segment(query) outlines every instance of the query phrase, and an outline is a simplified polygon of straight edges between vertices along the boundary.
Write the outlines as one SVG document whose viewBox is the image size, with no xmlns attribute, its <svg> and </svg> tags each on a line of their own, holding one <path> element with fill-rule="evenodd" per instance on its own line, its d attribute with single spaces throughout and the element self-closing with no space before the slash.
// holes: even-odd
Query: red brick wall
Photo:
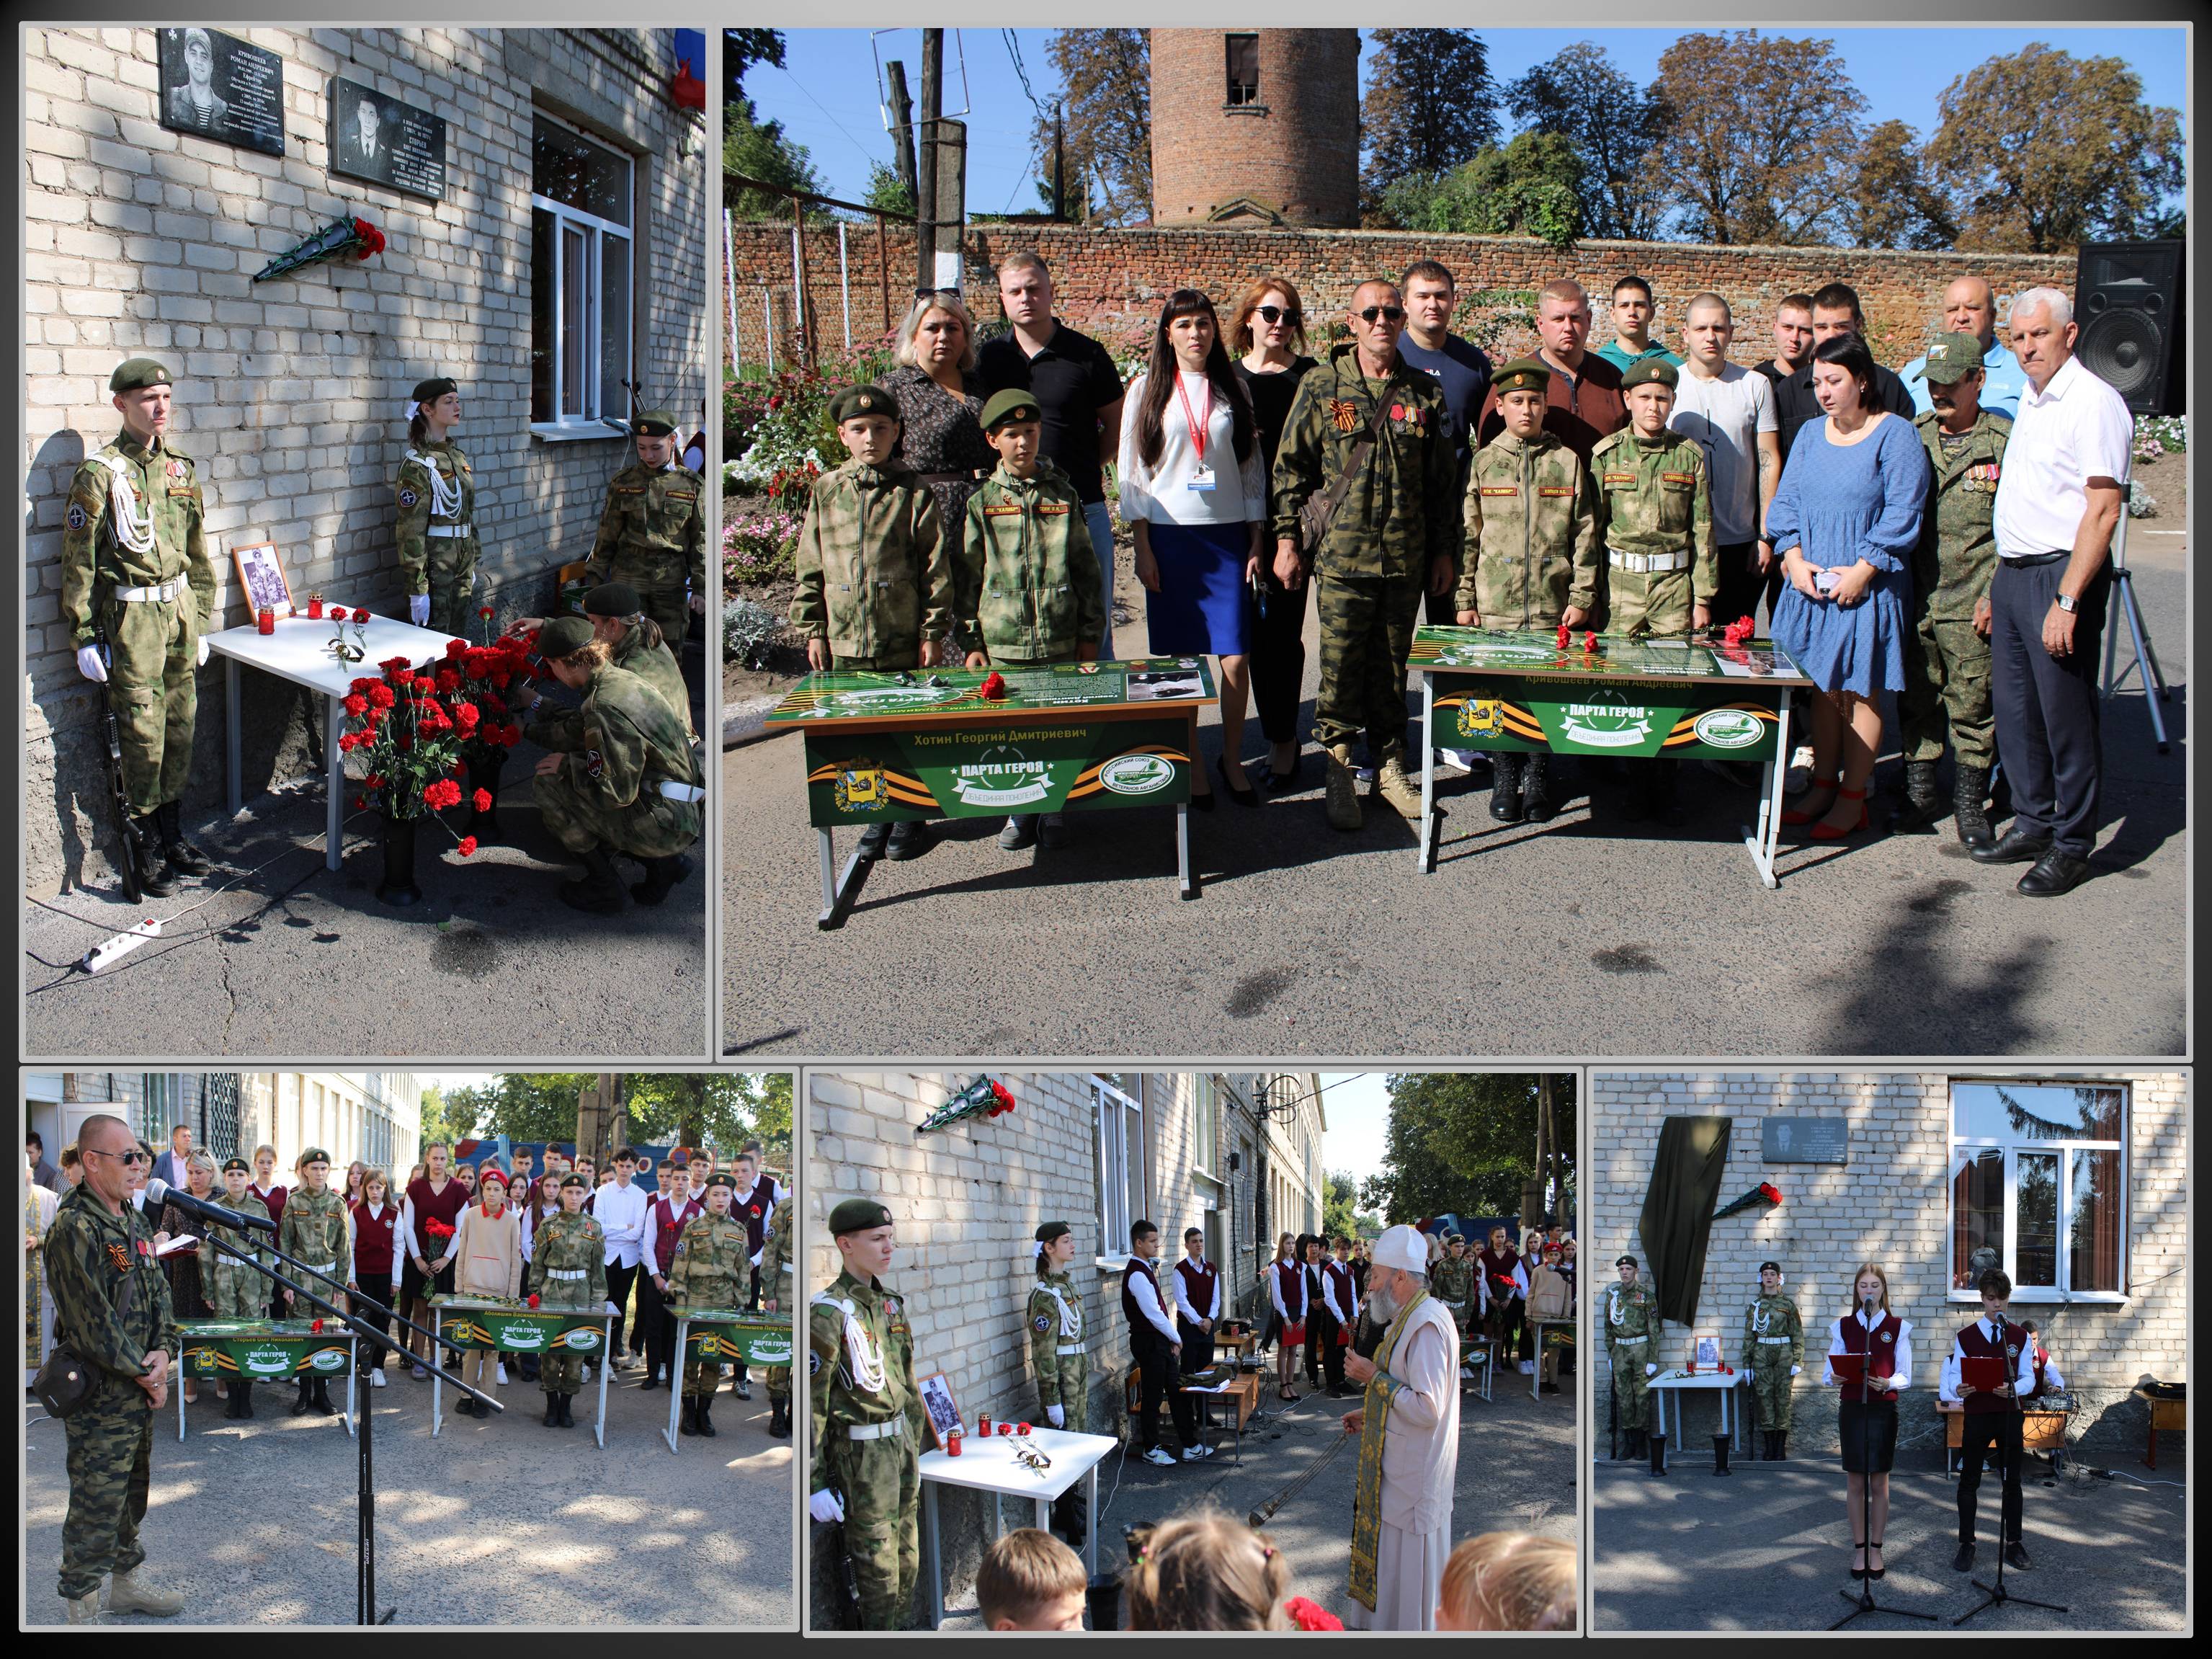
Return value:
<svg viewBox="0 0 2212 1659">
<path fill-rule="evenodd" d="M 1675 343 L 1687 298 L 1708 288 L 1729 300 L 1737 321 L 1737 359 L 1750 363 L 1769 354 L 1773 307 L 1781 297 L 1839 279 L 1858 289 L 1878 359 L 1893 367 L 1917 356 L 1937 325 L 1942 289 L 1960 272 L 1984 274 L 1997 289 L 2001 315 L 2011 295 L 2041 283 L 2071 290 L 2075 269 L 2070 257 L 1934 253 L 1824 248 L 1721 247 L 1676 243 L 1589 242 L 1565 254 L 1531 239 L 1433 235 L 1397 232 L 1156 228 L 1103 231 L 1053 226 L 977 224 L 969 232 L 969 303 L 985 323 L 1000 318 L 994 266 L 1011 251 L 1034 248 L 1052 267 L 1060 317 L 1128 356 L 1142 350 L 1167 292 L 1181 285 L 1202 287 L 1226 313 L 1249 282 L 1267 275 L 1288 278 L 1299 288 L 1310 319 L 1338 319 L 1355 283 L 1374 274 L 1395 276 L 1416 258 L 1437 258 L 1455 272 L 1462 299 L 1456 326 L 1498 353 L 1532 349 L 1534 332 L 1521 320 L 1534 289 L 1555 276 L 1573 276 L 1591 290 L 1600 314 L 1597 341 L 1607 337 L 1604 307 L 1613 279 L 1632 270 L 1654 285 L 1661 337 Z M 784 315 L 793 284 L 789 230 L 784 225 L 736 225 L 732 242 L 744 361 L 762 362 L 763 286 Z M 848 230 L 851 301 L 855 342 L 879 337 L 884 276 L 872 226 Z M 842 343 L 836 231 L 810 231 L 807 245 L 809 288 L 827 343 Z M 895 323 L 913 289 L 912 235 L 895 229 L 888 236 L 890 306 Z"/>
<path fill-rule="evenodd" d="M 1358 224 L 1358 32 L 1351 29 L 1259 30 L 1259 100 L 1255 105 L 1233 108 L 1226 104 L 1225 30 L 1153 29 L 1151 40 L 1154 222 L 1162 225 L 1203 223 L 1218 205 L 1247 196 L 1297 225 L 1348 227 Z"/>
</svg>

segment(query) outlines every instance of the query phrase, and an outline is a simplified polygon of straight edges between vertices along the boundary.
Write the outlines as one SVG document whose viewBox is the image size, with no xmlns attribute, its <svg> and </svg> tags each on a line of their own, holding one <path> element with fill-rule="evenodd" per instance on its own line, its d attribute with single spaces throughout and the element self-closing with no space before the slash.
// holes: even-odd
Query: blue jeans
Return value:
<svg viewBox="0 0 2212 1659">
<path fill-rule="evenodd" d="M 1112 659 L 1115 656 L 1113 632 L 1114 621 L 1115 556 L 1111 510 L 1108 503 L 1103 501 L 1085 505 L 1084 510 L 1086 526 L 1101 568 L 1102 593 L 1105 621 L 1098 653 L 1100 659 Z"/>
</svg>

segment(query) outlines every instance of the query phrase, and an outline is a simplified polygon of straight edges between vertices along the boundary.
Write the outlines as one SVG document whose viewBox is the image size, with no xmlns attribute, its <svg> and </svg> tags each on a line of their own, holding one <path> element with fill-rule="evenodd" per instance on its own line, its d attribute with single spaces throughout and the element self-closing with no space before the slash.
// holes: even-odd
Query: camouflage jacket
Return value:
<svg viewBox="0 0 2212 1659">
<path fill-rule="evenodd" d="M 1474 1310 L 1473 1264 L 1463 1258 L 1456 1261 L 1447 1257 L 1439 1260 L 1430 1276 L 1432 1292 L 1441 1301 L 1446 1304 L 1456 1317 L 1465 1318 L 1472 1316 Z"/>
<path fill-rule="evenodd" d="M 565 1211 L 545 1217 L 533 1230 L 531 1258 L 524 1278 L 526 1293 L 538 1295 L 541 1309 L 599 1310 L 608 1296 L 605 1263 L 605 1239 L 601 1223 L 580 1211 L 572 1216 Z M 552 1276 L 580 1272 L 586 1276 L 580 1279 Z"/>
<path fill-rule="evenodd" d="M 1001 466 L 969 495 L 955 568 L 955 614 L 967 648 L 985 650 L 994 663 L 1042 662 L 1071 659 L 1080 645 L 1097 645 L 1103 637 L 1104 621 L 1099 562 L 1089 536 L 1081 501 L 1065 474 L 1047 459 L 1032 479 L 1018 479 Z"/>
<path fill-rule="evenodd" d="M 923 1447 L 926 1422 L 913 1367 L 911 1332 L 903 1298 L 874 1280 L 864 1286 L 847 1271 L 825 1290 L 815 1294 L 809 1310 L 809 1384 L 813 1445 L 810 1491 L 828 1490 L 833 1475 L 823 1452 L 827 1439 L 845 1439 L 847 1428 L 882 1423 L 902 1415 L 915 1448 Z M 855 1354 L 848 1330 L 848 1312 L 864 1351 Z"/>
<path fill-rule="evenodd" d="M 1658 439 L 1643 439 L 1630 428 L 1607 435 L 1593 447 L 1589 466 L 1596 483 L 1601 554 L 1691 554 L 1692 592 L 1696 601 L 1709 601 L 1718 594 L 1718 568 L 1713 530 L 1709 477 L 1702 446 L 1693 438 L 1668 429 Z"/>
<path fill-rule="evenodd" d="M 115 586 L 143 587 L 185 577 L 198 605 L 191 610 L 193 638 L 208 628 L 213 615 L 217 580 L 204 543 L 204 501 L 192 460 L 164 441 L 143 446 L 125 432 L 76 468 L 64 514 L 61 614 L 76 647 L 93 642 L 94 609 Z M 117 459 L 135 501 L 135 512 L 150 520 L 152 546 L 136 553 L 120 542 L 111 514 L 115 475 L 103 458 Z"/>
<path fill-rule="evenodd" d="M 633 626 L 611 649 L 611 665 L 639 676 L 676 709 L 688 737 L 695 734 L 690 719 L 689 693 L 675 657 L 665 643 L 647 645 L 643 629 Z M 544 749 L 568 752 L 581 747 L 582 711 L 561 708 L 548 702 L 538 705 L 544 711 L 526 726 L 524 737 Z"/>
<path fill-rule="evenodd" d="M 1745 1316 L 1742 1351 L 1744 1365 L 1747 1368 L 1764 1357 L 1771 1364 L 1777 1352 L 1785 1354 L 1788 1365 L 1802 1365 L 1805 1345 L 1802 1319 L 1794 1301 L 1784 1293 L 1771 1296 L 1760 1295 L 1747 1304 Z M 1759 1338 L 1788 1338 L 1789 1345 L 1785 1351 L 1760 1342 Z"/>
<path fill-rule="evenodd" d="M 1655 1336 L 1659 1331 L 1660 1316 L 1650 1287 L 1640 1281 L 1625 1288 L 1617 1281 L 1601 1290 L 1597 1311 L 1600 1328 L 1608 1346 L 1623 1338 Z M 1656 1354 L 1650 1352 L 1650 1343 L 1642 1344 L 1647 1362 L 1656 1363 Z"/>
<path fill-rule="evenodd" d="M 1341 501 L 1312 563 L 1334 577 L 1389 577 L 1426 582 L 1434 557 L 1459 557 L 1454 503 L 1460 475 L 1446 406 L 1437 381 L 1399 361 L 1380 384 L 1362 376 L 1354 346 L 1345 343 L 1299 381 L 1276 453 L 1271 488 L 1273 537 L 1297 540 L 1299 512 L 1310 496 L 1331 488 L 1342 474 L 1380 399 L 1386 415 L 1375 450 Z"/>
<path fill-rule="evenodd" d="M 760 1267 L 763 1299 L 774 1310 L 788 1309 L 796 1289 L 793 1265 L 793 1238 L 796 1219 L 779 1211 L 771 1221 Z"/>
<path fill-rule="evenodd" d="M 257 1245 L 255 1231 L 248 1229 L 232 1229 L 203 1222 L 197 1224 L 204 1242 L 198 1258 L 203 1279 L 220 1279 L 234 1275 L 266 1284 L 254 1270 L 219 1249 L 210 1240 L 218 1238 L 260 1261 L 273 1265 L 265 1252 Z M 248 1215 L 265 1215 L 265 1209 L 249 1187 L 241 1201 L 234 1204 L 226 1190 L 211 1193 L 210 1201 Z M 336 1275 L 343 1279 L 350 1274 L 351 1262 L 345 1263 L 347 1271 Z"/>
<path fill-rule="evenodd" d="M 1042 1406 L 1065 1404 L 1060 1395 L 1059 1347 L 1067 1344 L 1081 1345 L 1085 1342 L 1083 1305 L 1070 1275 L 1060 1272 L 1038 1279 L 1027 1301 L 1026 1315 L 1030 1354 Z M 1074 1328 L 1071 1334 L 1065 1327 L 1071 1322 Z"/>
<path fill-rule="evenodd" d="M 607 806 L 625 807 L 664 781 L 696 786 L 701 781 L 690 739 L 688 723 L 678 717 L 659 692 L 640 676 L 611 665 L 594 671 L 586 690 L 576 747 L 568 751 L 570 779 L 585 798 Z"/>
<path fill-rule="evenodd" d="M 593 581 L 621 580 L 644 591 L 681 589 L 688 578 L 696 591 L 704 592 L 704 483 L 698 475 L 678 465 L 653 470 L 640 463 L 625 468 L 612 478 L 592 551 L 586 560 L 587 574 Z"/>
<path fill-rule="evenodd" d="M 790 624 L 808 636 L 825 639 L 833 654 L 918 664 L 921 641 L 945 637 L 951 627 L 954 593 L 953 560 L 930 490 L 901 465 L 881 469 L 850 461 L 815 480 L 796 550 L 797 581 L 790 608 Z"/>
<path fill-rule="evenodd" d="M 303 1185 L 289 1193 L 279 1224 L 278 1248 L 290 1256 L 329 1273 L 342 1282 L 352 1271 L 349 1255 L 348 1218 L 343 1200 L 335 1192 L 312 1193 Z M 315 1280 L 307 1286 L 327 1297 L 329 1289 Z"/>
<path fill-rule="evenodd" d="M 55 1338 L 97 1370 L 126 1379 L 147 1375 L 142 1357 L 156 1348 L 174 1349 L 178 1338 L 167 1278 L 152 1256 L 152 1228 L 135 1206 L 125 1201 L 119 1215 L 112 1214 L 88 1186 L 81 1184 L 63 1194 L 44 1243 L 45 1264 L 55 1305 Z M 128 1308 L 118 1307 L 126 1280 L 132 1286 Z"/>
<path fill-rule="evenodd" d="M 1485 627 L 1535 629 L 1554 626 L 1570 605 L 1587 610 L 1595 605 L 1601 560 L 1595 493 L 1589 471 L 1577 453 L 1555 434 L 1543 430 L 1526 442 L 1506 431 L 1476 451 L 1470 470 L 1464 506 L 1465 555 L 1455 599 L 1455 610 L 1478 611 Z"/>
<path fill-rule="evenodd" d="M 433 525 L 465 526 L 467 539 L 473 539 L 474 482 L 470 461 L 459 445 L 448 441 L 410 447 L 400 465 L 394 485 L 398 513 L 395 532 L 398 557 L 409 594 L 428 593 L 428 532 Z M 446 514 L 433 512 L 441 491 L 457 501 L 453 511 Z"/>
<path fill-rule="evenodd" d="M 1946 453 L 1935 413 L 1920 416 L 1915 423 L 1927 452 L 1932 473 L 1930 493 L 1912 563 L 1916 613 L 1943 620 L 1970 620 L 1978 601 L 1988 594 L 1997 558 L 1993 528 L 1994 505 L 2012 423 L 2000 414 L 1984 410 L 1957 453 Z"/>
<path fill-rule="evenodd" d="M 669 1302 L 696 1307 L 733 1308 L 744 1305 L 750 1297 L 750 1247 L 747 1227 L 732 1214 L 719 1218 L 703 1212 L 687 1223 L 679 1237 L 668 1275 Z"/>
</svg>

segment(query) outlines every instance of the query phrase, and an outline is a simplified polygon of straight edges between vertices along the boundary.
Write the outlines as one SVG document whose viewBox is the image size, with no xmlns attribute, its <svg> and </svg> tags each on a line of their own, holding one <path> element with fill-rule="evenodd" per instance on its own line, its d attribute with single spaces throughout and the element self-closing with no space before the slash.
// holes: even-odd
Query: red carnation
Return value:
<svg viewBox="0 0 2212 1659">
<path fill-rule="evenodd" d="M 1585 653 L 1594 652 L 1596 647 L 1596 635 L 1594 631 L 1585 631 L 1583 637 L 1583 648 Z"/>
<path fill-rule="evenodd" d="M 533 1292 L 526 1299 L 526 1304 L 529 1308 L 534 1310 L 539 1307 L 540 1300 L 538 1294 Z"/>
<path fill-rule="evenodd" d="M 356 796 L 354 802 L 355 811 L 366 811 L 369 804 L 366 796 Z"/>
<path fill-rule="evenodd" d="M 474 810 L 481 813 L 490 810 L 492 804 L 492 796 L 488 790 L 477 787 L 471 798 L 471 804 Z"/>
<path fill-rule="evenodd" d="M 394 706 L 396 700 L 393 690 L 388 685 L 378 684 L 372 687 L 366 694 L 368 702 L 379 710 L 388 710 Z"/>
<path fill-rule="evenodd" d="M 324 1320 L 319 1317 L 311 1322 L 311 1330 L 316 1334 L 320 1334 L 324 1327 Z"/>
<path fill-rule="evenodd" d="M 372 614 L 365 606 L 356 610 L 353 615 L 353 620 L 357 623 L 365 624 L 372 619 Z"/>
<path fill-rule="evenodd" d="M 444 653 L 445 657 L 449 659 L 461 656 L 470 648 L 465 640 L 456 638 L 448 640 Z"/>
<path fill-rule="evenodd" d="M 1291 1618 L 1296 1628 L 1304 1631 L 1341 1631 L 1346 1628 L 1340 1620 L 1309 1599 L 1296 1595 L 1285 1602 L 1284 1610 Z"/>
<path fill-rule="evenodd" d="M 1001 674 L 994 669 L 987 677 L 979 688 L 981 696 L 988 700 L 1001 700 L 1006 696 L 1006 684 Z"/>
<path fill-rule="evenodd" d="M 1571 638 L 1571 629 L 1563 621 L 1559 627 L 1557 634 L 1557 646 L 1559 650 L 1564 651 L 1568 648 Z"/>
<path fill-rule="evenodd" d="M 343 707 L 349 715 L 358 718 L 365 714 L 368 706 L 368 699 L 362 693 L 356 691 L 349 694 L 343 701 Z"/>
<path fill-rule="evenodd" d="M 391 659 L 382 660 L 377 665 L 388 676 L 411 670 L 411 662 L 404 656 L 396 656 Z"/>
<path fill-rule="evenodd" d="M 479 843 L 477 837 L 472 836 L 462 838 L 458 844 L 458 850 L 462 857 L 465 858 L 472 854 L 477 848 Z"/>
<path fill-rule="evenodd" d="M 489 618 L 494 614 L 494 608 L 489 605 L 479 607 L 478 612 L 479 617 Z"/>
<path fill-rule="evenodd" d="M 1783 1202 L 1783 1195 L 1778 1188 L 1770 1183 L 1761 1182 L 1759 1188 L 1759 1194 L 1768 1203 L 1778 1206 Z"/>
</svg>

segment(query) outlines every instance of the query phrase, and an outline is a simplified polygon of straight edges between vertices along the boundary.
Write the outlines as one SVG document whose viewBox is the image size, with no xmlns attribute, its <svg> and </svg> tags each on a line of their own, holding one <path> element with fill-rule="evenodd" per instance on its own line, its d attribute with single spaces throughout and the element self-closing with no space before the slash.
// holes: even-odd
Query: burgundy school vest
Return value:
<svg viewBox="0 0 2212 1659">
<path fill-rule="evenodd" d="M 1879 1382 L 1893 1376 L 1895 1367 L 1895 1346 L 1903 1323 L 1893 1312 L 1884 1310 L 1871 1330 L 1861 1326 L 1856 1313 L 1844 1316 L 1841 1326 L 1845 1352 L 1870 1354 L 1867 1371 Z M 1884 1397 L 1894 1400 L 1895 1390 L 1884 1389 Z M 1843 1390 L 1845 1398 L 1854 1398 L 1851 1389 Z"/>
<path fill-rule="evenodd" d="M 1967 1358 L 1996 1358 L 2002 1363 L 2008 1382 L 2016 1377 L 2021 1349 L 2027 1340 L 2024 1329 L 2005 1321 L 1996 1340 L 1984 1335 L 1981 1322 L 1978 1320 L 1957 1334 L 1960 1352 Z M 1962 1394 L 1960 1402 L 1966 1413 L 1984 1414 L 2015 1410 L 2012 1400 L 1983 1392 Z"/>
<path fill-rule="evenodd" d="M 1281 1261 L 1274 1264 L 1285 1316 L 1293 1322 L 1302 1322 L 1306 1313 L 1305 1282 L 1304 1264 L 1290 1261 Z"/>
<path fill-rule="evenodd" d="M 264 1194 L 249 1184 L 249 1192 L 265 1206 L 272 1222 L 281 1222 L 283 1209 L 289 1195 L 289 1189 L 280 1183 L 274 1186 Z"/>
<path fill-rule="evenodd" d="M 681 1212 L 673 1208 L 665 1194 L 654 1198 L 652 1204 L 658 1226 L 653 1237 L 658 1254 L 649 1265 L 656 1275 L 665 1277 L 672 1260 L 673 1249 L 683 1229 L 694 1216 L 703 1212 L 703 1206 L 695 1199 L 687 1198 Z"/>
<path fill-rule="evenodd" d="M 774 1206 L 772 1194 L 765 1182 L 757 1182 L 750 1195 L 740 1199 L 733 1191 L 730 1216 L 745 1226 L 748 1233 L 749 1253 L 757 1254 L 763 1249 L 768 1220 Z"/>
<path fill-rule="evenodd" d="M 370 1216 L 366 1202 L 356 1201 L 351 1211 L 355 1226 L 355 1277 L 357 1283 L 368 1277 L 388 1282 L 394 1258 L 396 1225 L 399 1213 L 397 1206 L 387 1200 L 380 1216 Z"/>
<path fill-rule="evenodd" d="M 1337 1304 L 1346 1311 L 1346 1318 L 1353 1304 L 1352 1277 L 1347 1266 L 1340 1264 L 1332 1260 L 1324 1264 L 1323 1272 L 1328 1278 Z"/>
<path fill-rule="evenodd" d="M 1176 1263 L 1176 1271 L 1182 1279 L 1186 1298 L 1201 1317 L 1210 1317 L 1218 1275 L 1212 1264 L 1203 1261 L 1194 1266 L 1186 1256 Z"/>
<path fill-rule="evenodd" d="M 434 1219 L 457 1229 L 460 1212 L 472 1200 L 469 1191 L 457 1180 L 449 1177 L 442 1192 L 432 1192 L 428 1176 L 410 1184 L 407 1190 L 419 1237 L 410 1243 L 414 1249 L 434 1264 L 445 1251 L 442 1243 L 434 1248 L 425 1228 L 428 1222 Z"/>
<path fill-rule="evenodd" d="M 1520 1293 L 1513 1280 L 1514 1273 L 1522 1260 L 1510 1249 L 1504 1254 L 1493 1254 L 1486 1246 L 1478 1252 L 1477 1261 L 1487 1283 L 1492 1301 L 1509 1301 Z"/>
<path fill-rule="evenodd" d="M 2029 1399 L 2042 1397 L 2045 1390 L 2045 1370 L 2049 1357 L 2046 1350 L 2038 1341 L 2033 1348 L 2033 1386 Z"/>
<path fill-rule="evenodd" d="M 1158 1285 L 1151 1267 L 1145 1261 L 1132 1255 L 1125 1265 L 1121 1291 L 1121 1304 L 1133 1341 L 1158 1337 L 1159 1333 L 1135 1297 L 1132 1288 L 1134 1278 L 1140 1272 L 1152 1279 L 1157 1296 Z"/>
</svg>

